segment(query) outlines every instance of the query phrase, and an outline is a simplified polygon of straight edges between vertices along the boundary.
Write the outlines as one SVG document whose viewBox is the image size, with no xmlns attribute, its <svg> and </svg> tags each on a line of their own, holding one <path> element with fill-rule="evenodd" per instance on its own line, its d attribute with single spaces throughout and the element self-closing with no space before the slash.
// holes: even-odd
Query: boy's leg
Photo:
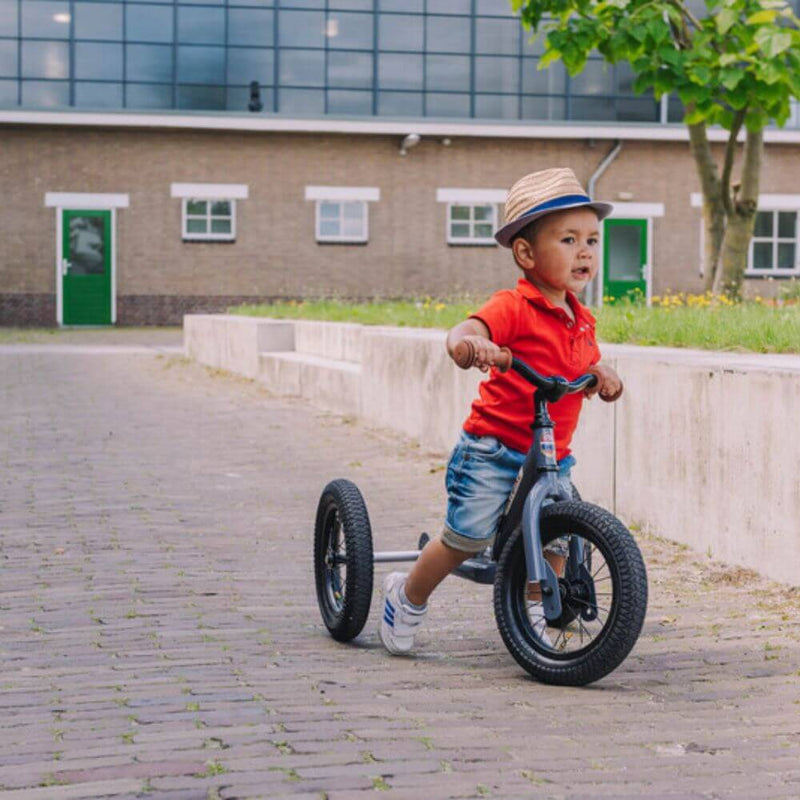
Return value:
<svg viewBox="0 0 800 800">
<path fill-rule="evenodd" d="M 446 576 L 467 559 L 476 554 L 457 550 L 447 545 L 440 539 L 435 539 L 428 542 L 418 558 L 409 574 L 405 584 L 405 596 L 413 605 L 424 606 L 432 592 Z"/>
</svg>

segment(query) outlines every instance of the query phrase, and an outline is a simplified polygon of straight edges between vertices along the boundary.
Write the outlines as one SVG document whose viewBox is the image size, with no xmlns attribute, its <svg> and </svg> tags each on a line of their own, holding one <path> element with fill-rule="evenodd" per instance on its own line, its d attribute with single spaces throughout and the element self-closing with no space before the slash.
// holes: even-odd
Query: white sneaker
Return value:
<svg viewBox="0 0 800 800">
<path fill-rule="evenodd" d="M 400 599 L 400 591 L 407 577 L 406 573 L 394 572 L 386 576 L 384 583 L 384 594 L 383 613 L 379 629 L 379 638 L 389 653 L 396 655 L 408 654 L 413 648 L 415 635 L 427 612 L 427 605 L 421 610 L 417 611 L 402 603 Z"/>
<path fill-rule="evenodd" d="M 545 646 L 552 647 L 552 642 L 546 630 L 547 622 L 544 611 L 542 602 L 528 601 L 528 613 L 529 619 L 535 634 Z"/>
</svg>

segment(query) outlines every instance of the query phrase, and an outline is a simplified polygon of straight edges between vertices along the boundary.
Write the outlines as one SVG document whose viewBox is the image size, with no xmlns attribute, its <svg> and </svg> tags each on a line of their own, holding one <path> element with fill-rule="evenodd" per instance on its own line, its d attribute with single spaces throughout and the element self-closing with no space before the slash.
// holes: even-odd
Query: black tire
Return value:
<svg viewBox="0 0 800 800">
<path fill-rule="evenodd" d="M 314 563 L 317 598 L 324 623 L 331 634 L 338 641 L 346 642 L 356 637 L 362 630 L 368 618 L 373 588 L 373 553 L 371 527 L 365 503 L 357 486 L 344 478 L 329 482 L 322 493 L 317 510 L 314 537 Z"/>
<path fill-rule="evenodd" d="M 528 586 L 523 538 L 519 528 L 511 535 L 500 556 L 494 587 L 494 608 L 498 629 L 511 655 L 533 677 L 547 684 L 579 686 L 597 681 L 617 668 L 635 645 L 644 623 L 648 593 L 646 569 L 637 544 L 625 526 L 610 513 L 589 503 L 570 501 L 548 505 L 541 511 L 541 532 L 543 546 L 562 535 L 583 543 L 584 553 L 582 574 L 571 579 L 566 574 L 559 578 L 563 609 L 561 617 L 545 625 L 532 623 L 528 611 Z"/>
</svg>

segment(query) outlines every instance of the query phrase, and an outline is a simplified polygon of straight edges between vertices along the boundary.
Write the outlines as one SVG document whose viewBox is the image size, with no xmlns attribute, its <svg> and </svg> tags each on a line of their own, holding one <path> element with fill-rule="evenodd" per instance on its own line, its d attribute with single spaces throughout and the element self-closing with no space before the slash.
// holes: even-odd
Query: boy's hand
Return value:
<svg viewBox="0 0 800 800">
<path fill-rule="evenodd" d="M 591 373 L 596 375 L 598 380 L 596 385 L 585 390 L 585 397 L 590 398 L 596 394 L 599 394 L 600 398 L 606 402 L 614 402 L 620 397 L 623 391 L 623 384 L 619 376 L 613 368 L 599 362 L 588 370 Z"/>
<path fill-rule="evenodd" d="M 473 366 L 477 367 L 483 372 L 487 372 L 491 366 L 494 366 L 498 358 L 504 359 L 505 355 L 504 351 L 488 338 L 480 335 L 467 335 L 462 337 L 461 341 L 468 341 L 474 349 L 474 359 Z"/>
</svg>

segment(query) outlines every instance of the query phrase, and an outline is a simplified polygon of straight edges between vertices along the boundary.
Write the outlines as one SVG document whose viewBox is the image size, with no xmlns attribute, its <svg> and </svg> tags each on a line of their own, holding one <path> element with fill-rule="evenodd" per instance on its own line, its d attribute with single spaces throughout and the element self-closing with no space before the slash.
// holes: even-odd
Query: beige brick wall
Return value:
<svg viewBox="0 0 800 800">
<path fill-rule="evenodd" d="M 117 215 L 117 295 L 287 296 L 314 295 L 369 296 L 483 294 L 516 281 L 517 273 L 507 250 L 497 247 L 449 247 L 445 240 L 445 205 L 436 202 L 437 187 L 506 188 L 525 172 L 560 165 L 571 165 L 585 184 L 609 149 L 610 142 L 454 138 L 449 148 L 427 137 L 404 158 L 398 154 L 399 136 L 165 131 L 7 126 L 0 129 L 0 183 L 6 187 L 0 221 L 0 277 L 3 293 L 55 293 L 55 210 L 44 206 L 44 192 L 128 193 L 131 205 Z M 624 142 L 622 152 L 598 183 L 598 198 L 613 201 L 626 192 L 636 202 L 663 202 L 667 213 L 654 224 L 654 293 L 670 289 L 699 290 L 700 213 L 689 205 L 689 193 L 700 190 L 687 143 Z M 181 200 L 169 197 L 171 182 L 248 184 L 250 199 L 237 201 L 237 241 L 232 244 L 181 242 Z M 370 203 L 370 242 L 365 245 L 317 244 L 314 237 L 314 203 L 303 200 L 306 185 L 377 186 L 381 192 L 380 203 Z M 795 193 L 800 175 L 796 146 L 767 146 L 761 192 Z"/>
</svg>

